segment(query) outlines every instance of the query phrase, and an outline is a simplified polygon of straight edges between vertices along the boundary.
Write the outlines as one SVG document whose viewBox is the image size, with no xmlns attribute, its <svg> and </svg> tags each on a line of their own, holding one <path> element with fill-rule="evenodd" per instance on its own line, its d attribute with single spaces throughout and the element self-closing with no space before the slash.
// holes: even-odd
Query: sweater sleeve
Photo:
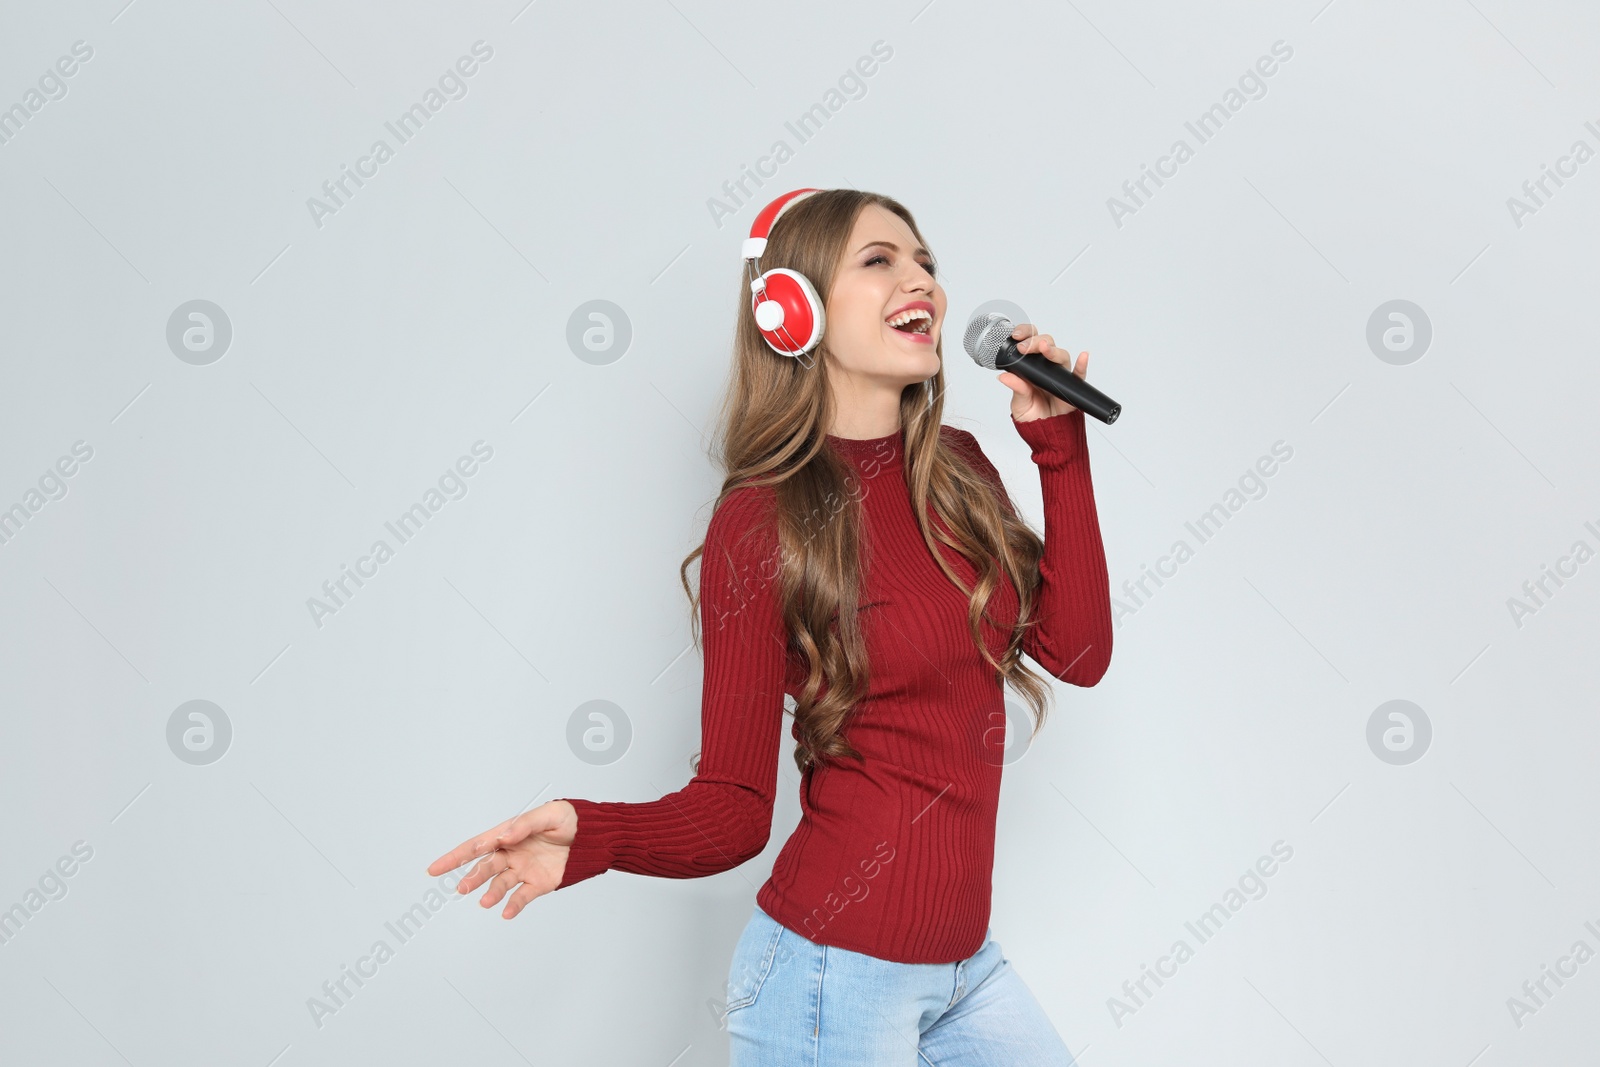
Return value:
<svg viewBox="0 0 1600 1067">
<path fill-rule="evenodd" d="M 1110 666 L 1113 628 L 1107 568 L 1094 499 L 1083 411 L 1075 410 L 1064 414 L 1021 422 L 1012 420 L 1018 434 L 1031 446 L 1031 457 L 1040 473 L 1044 514 L 1044 547 L 1040 565 L 1041 583 L 1036 593 L 1035 616 L 1039 622 L 1024 631 L 1023 651 L 1058 679 L 1079 686 L 1094 686 Z M 959 431 L 981 472 L 994 483 L 1005 507 L 1016 513 L 999 474 L 970 433 Z"/>
<path fill-rule="evenodd" d="M 701 704 L 701 758 L 695 775 L 682 789 L 651 802 L 630 803 L 564 798 L 577 809 L 578 825 L 558 890 L 611 870 L 673 878 L 703 877 L 731 869 L 760 854 L 770 837 L 782 727 L 787 640 L 779 606 L 780 583 L 777 538 L 770 521 L 771 489 L 745 486 L 729 494 L 711 517 L 700 563 L 699 612 L 704 662 Z"/>
</svg>

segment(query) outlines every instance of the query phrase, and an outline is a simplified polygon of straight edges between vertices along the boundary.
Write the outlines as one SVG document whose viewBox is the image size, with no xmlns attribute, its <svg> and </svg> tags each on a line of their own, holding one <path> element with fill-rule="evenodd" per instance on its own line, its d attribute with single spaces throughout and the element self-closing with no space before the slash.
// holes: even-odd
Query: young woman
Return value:
<svg viewBox="0 0 1600 1067">
<path fill-rule="evenodd" d="M 744 249 L 761 281 L 742 286 L 732 373 L 718 429 L 726 477 L 703 544 L 679 571 L 703 640 L 702 754 L 685 788 L 647 804 L 554 799 L 466 841 L 428 868 L 435 876 L 477 858 L 458 892 L 490 883 L 480 902 L 514 918 L 532 899 L 611 870 L 678 878 L 714 875 L 760 855 L 769 839 L 786 694 L 792 695 L 802 818 L 778 856 L 733 955 L 725 1011 L 735 1065 L 1070 1065 L 1073 1058 L 989 932 L 993 843 L 1005 737 L 1004 685 L 1013 685 L 1042 724 L 1049 685 L 1021 662 L 1024 653 L 1061 681 L 1091 687 L 1107 670 L 1112 648 L 1110 598 L 1081 411 L 1006 372 L 1012 420 L 1040 473 L 1046 522 L 1043 540 L 1016 513 L 997 472 L 970 433 L 941 424 L 946 296 L 911 212 L 887 196 L 841 189 L 794 191 L 767 206 Z M 1019 346 L 1086 375 L 1087 365 L 1026 324 L 1016 327 Z M 686 575 L 700 556 L 698 605 Z"/>
</svg>

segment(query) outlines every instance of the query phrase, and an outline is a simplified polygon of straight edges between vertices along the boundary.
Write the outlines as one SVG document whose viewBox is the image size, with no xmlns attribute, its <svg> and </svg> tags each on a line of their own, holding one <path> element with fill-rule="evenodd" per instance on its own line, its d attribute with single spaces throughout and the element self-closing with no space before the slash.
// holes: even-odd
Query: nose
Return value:
<svg viewBox="0 0 1600 1067">
<path fill-rule="evenodd" d="M 913 263 L 907 270 L 909 274 L 902 285 L 908 292 L 916 291 L 931 295 L 935 281 L 920 264 Z"/>
</svg>

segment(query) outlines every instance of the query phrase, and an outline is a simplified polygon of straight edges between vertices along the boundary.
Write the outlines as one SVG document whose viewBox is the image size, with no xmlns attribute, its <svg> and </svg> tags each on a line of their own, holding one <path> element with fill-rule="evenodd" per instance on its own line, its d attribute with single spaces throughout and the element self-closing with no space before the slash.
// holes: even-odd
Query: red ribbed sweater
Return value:
<svg viewBox="0 0 1600 1067">
<path fill-rule="evenodd" d="M 784 926 L 815 942 L 904 963 L 951 963 L 979 950 L 989 921 L 993 852 L 1006 723 L 1001 679 L 983 660 L 967 628 L 968 599 L 941 572 L 916 526 L 904 473 L 904 430 L 876 439 L 827 438 L 830 447 L 857 467 L 863 515 L 864 584 L 860 619 L 870 661 L 870 690 L 845 721 L 843 731 L 864 759 L 814 765 L 800 776 L 801 818 L 755 898 L 760 907 Z M 559 889 L 611 870 L 675 878 L 701 877 L 731 869 L 762 853 L 770 837 L 786 693 L 797 693 L 805 675 L 802 655 L 790 652 L 778 605 L 778 546 L 770 522 L 773 490 L 748 486 L 728 495 L 709 523 L 700 575 L 703 673 L 701 757 L 697 773 L 682 789 L 653 802 L 627 803 L 565 798 L 577 809 L 578 825 Z M 1093 495 L 1083 412 L 1014 423 L 1041 476 L 1045 531 L 1036 627 L 1028 629 L 1023 651 L 1054 677 L 1078 686 L 1094 686 L 1108 667 L 1113 644 L 1109 584 Z M 998 659 L 1019 611 L 1015 588 L 1003 575 L 980 630 Z M 1013 508 L 998 473 L 970 433 L 944 425 L 942 440 L 990 480 L 1005 507 Z M 971 587 L 977 570 L 958 553 L 945 549 L 953 570 Z"/>
</svg>

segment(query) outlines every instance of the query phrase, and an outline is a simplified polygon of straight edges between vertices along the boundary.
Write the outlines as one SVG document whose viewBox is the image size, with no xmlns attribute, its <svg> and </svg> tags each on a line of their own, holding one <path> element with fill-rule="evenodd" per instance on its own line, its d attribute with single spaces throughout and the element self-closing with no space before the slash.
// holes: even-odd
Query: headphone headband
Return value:
<svg viewBox="0 0 1600 1067">
<path fill-rule="evenodd" d="M 768 346 L 778 354 L 797 358 L 809 371 L 816 362 L 806 356 L 822 339 L 826 320 L 824 303 L 809 280 L 797 271 L 781 268 L 761 271 L 758 260 L 765 250 L 771 228 L 786 209 L 819 189 L 804 188 L 791 191 L 772 201 L 755 217 L 749 236 L 742 245 L 747 274 L 751 275 L 752 310 L 756 324 Z"/>
<path fill-rule="evenodd" d="M 771 228 L 784 211 L 798 201 L 819 190 L 815 188 L 802 188 L 787 193 L 770 202 L 754 219 L 749 237 L 743 244 L 743 259 L 748 260 L 758 259 L 764 251 Z"/>
</svg>

